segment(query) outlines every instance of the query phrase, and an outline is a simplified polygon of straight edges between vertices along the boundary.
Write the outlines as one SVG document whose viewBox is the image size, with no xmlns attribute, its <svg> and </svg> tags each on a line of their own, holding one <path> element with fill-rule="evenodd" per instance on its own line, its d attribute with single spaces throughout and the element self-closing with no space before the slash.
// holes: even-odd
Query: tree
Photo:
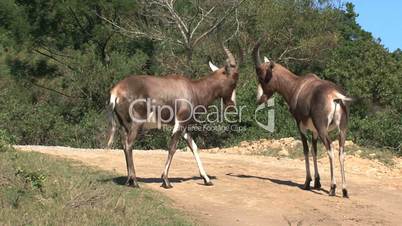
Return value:
<svg viewBox="0 0 402 226">
<path fill-rule="evenodd" d="M 188 63 L 191 63 L 194 50 L 202 40 L 224 23 L 227 18 L 232 17 L 238 24 L 237 12 L 237 8 L 241 5 L 244 0 L 227 0 L 219 2 L 213 1 L 195 1 L 191 2 L 171 0 L 154 0 L 148 1 L 144 0 L 139 2 L 141 9 L 127 18 L 121 17 L 114 19 L 108 18 L 105 16 L 97 13 L 98 16 L 112 25 L 124 34 L 134 38 L 148 38 L 158 41 L 168 41 L 181 47 L 185 50 Z"/>
</svg>

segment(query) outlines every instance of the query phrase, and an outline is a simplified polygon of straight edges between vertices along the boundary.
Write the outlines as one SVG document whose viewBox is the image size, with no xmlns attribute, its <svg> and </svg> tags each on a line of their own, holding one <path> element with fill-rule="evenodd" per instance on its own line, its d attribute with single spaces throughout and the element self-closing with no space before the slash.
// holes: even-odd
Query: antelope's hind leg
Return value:
<svg viewBox="0 0 402 226">
<path fill-rule="evenodd" d="M 130 128 L 126 133 L 125 138 L 124 152 L 126 161 L 127 170 L 128 174 L 126 184 L 127 185 L 131 187 L 134 187 L 138 188 L 139 187 L 136 176 L 133 158 L 132 147 L 139 130 L 140 126 L 140 125 L 136 124 L 132 124 Z"/>
<path fill-rule="evenodd" d="M 347 190 L 345 172 L 344 166 L 345 158 L 344 147 L 345 143 L 346 135 L 344 131 L 340 131 L 339 138 L 339 159 L 341 172 L 342 182 L 342 193 L 344 198 L 349 198 L 348 192 Z"/>
<path fill-rule="evenodd" d="M 311 189 L 310 184 L 311 180 L 312 182 L 311 176 L 309 158 L 309 151 L 307 139 L 306 135 L 300 129 L 300 133 L 303 145 L 303 151 L 305 159 L 306 175 L 305 184 L 304 182 L 303 189 L 305 190 L 309 190 Z"/>
<path fill-rule="evenodd" d="M 321 188 L 320 177 L 318 169 L 317 156 L 318 153 L 317 148 L 318 135 L 315 133 L 313 133 L 312 140 L 312 153 L 314 165 L 314 189 L 319 189 Z"/>
</svg>

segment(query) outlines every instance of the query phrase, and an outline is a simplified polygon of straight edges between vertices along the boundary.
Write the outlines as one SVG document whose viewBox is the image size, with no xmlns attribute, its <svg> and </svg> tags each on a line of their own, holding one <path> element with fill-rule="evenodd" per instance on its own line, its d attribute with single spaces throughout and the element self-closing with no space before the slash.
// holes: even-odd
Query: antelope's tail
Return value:
<svg viewBox="0 0 402 226">
<path fill-rule="evenodd" d="M 353 98 L 349 97 L 346 96 L 338 92 L 336 92 L 334 99 L 335 100 L 341 100 L 342 102 L 346 104 L 348 102 L 353 102 L 354 100 Z"/>
<path fill-rule="evenodd" d="M 110 124 L 109 139 L 108 138 L 107 148 L 111 148 L 114 139 L 115 133 L 117 129 L 118 123 L 117 116 L 115 110 L 115 109 L 117 98 L 118 97 L 112 94 L 111 94 L 109 103 L 108 108 L 108 120 Z"/>
</svg>

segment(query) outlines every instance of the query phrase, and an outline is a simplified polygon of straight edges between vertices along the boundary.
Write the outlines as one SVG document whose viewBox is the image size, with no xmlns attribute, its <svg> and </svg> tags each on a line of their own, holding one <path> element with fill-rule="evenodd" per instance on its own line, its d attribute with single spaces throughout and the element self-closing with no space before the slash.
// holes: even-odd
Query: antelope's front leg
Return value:
<svg viewBox="0 0 402 226">
<path fill-rule="evenodd" d="M 200 174 L 204 181 L 204 184 L 208 186 L 212 186 L 213 184 L 205 171 L 198 152 L 198 148 L 196 144 L 192 138 L 188 133 L 185 133 L 183 136 L 188 146 L 191 150 L 193 154 L 197 164 Z"/>
<path fill-rule="evenodd" d="M 175 131 L 175 129 L 171 139 L 169 147 L 169 151 L 167 160 L 165 164 L 165 167 L 161 177 L 163 181 L 161 186 L 167 189 L 174 187 L 171 185 L 169 180 L 168 177 L 169 170 L 172 160 L 177 148 L 177 144 L 182 133 L 182 131 L 181 130 Z"/>
</svg>

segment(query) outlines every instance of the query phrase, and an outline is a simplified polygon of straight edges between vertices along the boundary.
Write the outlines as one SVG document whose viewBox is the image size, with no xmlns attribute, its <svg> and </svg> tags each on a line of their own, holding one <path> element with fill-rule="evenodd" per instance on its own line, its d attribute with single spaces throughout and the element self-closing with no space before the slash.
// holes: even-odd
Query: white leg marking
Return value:
<svg viewBox="0 0 402 226">
<path fill-rule="evenodd" d="M 190 143 L 191 149 L 195 159 L 201 175 L 206 181 L 208 184 L 210 181 L 210 179 L 207 174 L 204 168 L 202 163 L 198 152 L 198 148 L 196 144 L 192 138 L 186 133 L 185 132 L 184 137 L 184 138 Z"/>
<path fill-rule="evenodd" d="M 152 123 L 156 123 L 156 118 L 154 112 L 153 111 L 148 115 L 147 122 Z"/>
<path fill-rule="evenodd" d="M 163 172 L 163 176 L 166 176 L 168 172 L 170 165 L 171 161 L 169 160 L 169 156 L 165 164 L 165 167 Z"/>
<path fill-rule="evenodd" d="M 344 166 L 345 155 L 344 151 L 344 147 L 342 146 L 340 146 L 339 149 L 339 159 L 341 171 L 342 181 L 342 188 L 345 189 L 346 189 L 347 186 L 346 185 L 345 173 Z"/>
<path fill-rule="evenodd" d="M 334 173 L 334 153 L 333 151 L 332 144 L 330 144 L 330 149 L 328 150 L 328 154 L 330 161 L 330 167 L 331 181 L 331 185 L 336 185 L 336 181 Z"/>
<path fill-rule="evenodd" d="M 174 134 L 179 130 L 180 126 L 179 120 L 176 118 L 175 117 L 175 122 L 172 134 Z"/>
</svg>

